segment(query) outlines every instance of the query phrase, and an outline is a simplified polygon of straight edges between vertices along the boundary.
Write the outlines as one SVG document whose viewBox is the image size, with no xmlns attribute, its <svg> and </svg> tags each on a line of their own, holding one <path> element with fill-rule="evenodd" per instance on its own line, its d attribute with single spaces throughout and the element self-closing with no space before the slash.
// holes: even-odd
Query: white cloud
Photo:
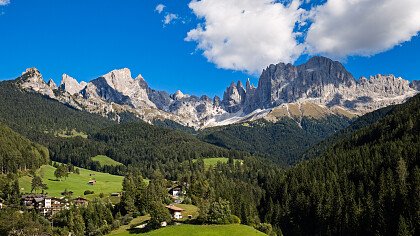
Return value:
<svg viewBox="0 0 420 236">
<path fill-rule="evenodd" d="M 294 62 L 303 51 L 303 45 L 299 44 L 295 38 L 299 35 L 294 32 L 295 24 L 300 21 L 305 11 L 299 8 L 300 2 L 295 0 L 286 6 L 272 0 L 195 0 L 188 4 L 196 16 L 204 20 L 203 25 L 196 25 L 198 26 L 187 33 L 186 41 L 196 41 L 198 44 L 197 48 L 203 51 L 203 55 L 210 61 L 214 63 L 220 68 L 245 71 L 253 74 L 258 73 L 264 68 L 272 63 L 285 62 Z"/>
<path fill-rule="evenodd" d="M 163 21 L 165 25 L 169 24 L 173 21 L 179 18 L 178 15 L 171 13 L 167 13 L 165 16 Z"/>
<path fill-rule="evenodd" d="M 0 0 L 0 6 L 4 6 L 10 4 L 10 0 Z"/>
<path fill-rule="evenodd" d="M 187 41 L 193 41 L 197 43 L 197 48 L 208 60 L 220 68 L 244 71 L 254 74 L 258 73 L 269 64 L 281 62 L 292 63 L 302 54 L 322 55 L 338 59 L 344 59 L 349 55 L 370 56 L 388 50 L 409 40 L 420 32 L 420 0 L 328 0 L 322 5 L 314 7 L 308 11 L 299 8 L 301 4 L 309 0 L 192 0 L 189 5 L 195 15 L 204 22 L 189 31 L 185 39 Z"/>
<path fill-rule="evenodd" d="M 329 0 L 325 4 L 313 9 L 313 23 L 308 32 L 306 40 L 308 45 L 309 52 L 315 54 L 322 54 L 336 58 L 344 58 L 350 55 L 370 56 L 390 49 L 397 45 L 409 40 L 420 31 L 420 0 Z"/>
<path fill-rule="evenodd" d="M 166 6 L 162 4 L 158 4 L 155 9 L 155 11 L 156 11 L 160 14 L 161 14 Z"/>
</svg>

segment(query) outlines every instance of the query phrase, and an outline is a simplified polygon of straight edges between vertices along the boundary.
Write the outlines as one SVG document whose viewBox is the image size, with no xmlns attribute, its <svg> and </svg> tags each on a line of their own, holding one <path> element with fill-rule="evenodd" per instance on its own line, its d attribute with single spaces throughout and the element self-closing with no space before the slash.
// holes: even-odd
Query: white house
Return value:
<svg viewBox="0 0 420 236">
<path fill-rule="evenodd" d="M 177 207 L 171 204 L 171 205 L 166 206 L 166 208 L 168 208 L 173 219 L 182 219 L 182 211 L 184 211 L 184 209 Z"/>
</svg>

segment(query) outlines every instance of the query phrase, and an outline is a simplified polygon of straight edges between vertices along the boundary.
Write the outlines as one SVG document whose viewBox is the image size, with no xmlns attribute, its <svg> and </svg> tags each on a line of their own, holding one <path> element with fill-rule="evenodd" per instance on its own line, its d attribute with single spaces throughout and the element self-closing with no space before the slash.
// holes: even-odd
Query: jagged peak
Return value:
<svg viewBox="0 0 420 236">
<path fill-rule="evenodd" d="M 33 67 L 32 68 L 28 68 L 25 70 L 26 71 L 22 73 L 22 75 L 27 74 L 40 74 L 39 70 L 37 68 Z"/>
<path fill-rule="evenodd" d="M 239 89 L 240 88 L 244 89 L 242 88 L 244 88 L 242 82 L 243 81 L 238 80 L 236 87 Z"/>
<path fill-rule="evenodd" d="M 48 86 L 52 89 L 57 89 L 58 87 L 56 83 L 55 84 L 54 80 L 50 79 L 49 80 L 47 83 Z"/>
<path fill-rule="evenodd" d="M 178 100 L 182 99 L 186 97 L 188 97 L 190 96 L 183 93 L 179 90 L 177 90 L 172 96 L 174 100 Z"/>
<path fill-rule="evenodd" d="M 123 69 L 115 69 L 104 75 L 102 77 L 106 78 L 117 79 L 132 79 L 131 74 L 131 73 L 130 69 L 126 68 L 121 68 Z"/>
<path fill-rule="evenodd" d="M 79 82 L 74 78 L 64 73 L 63 75 L 62 73 L 62 79 L 60 85 L 63 85 L 69 83 L 75 84 L 79 85 Z"/>
<path fill-rule="evenodd" d="M 31 68 L 27 68 L 17 80 L 18 81 L 24 82 L 28 82 L 30 81 L 32 83 L 46 84 L 42 76 L 42 75 L 37 68 L 33 67 Z"/>
</svg>

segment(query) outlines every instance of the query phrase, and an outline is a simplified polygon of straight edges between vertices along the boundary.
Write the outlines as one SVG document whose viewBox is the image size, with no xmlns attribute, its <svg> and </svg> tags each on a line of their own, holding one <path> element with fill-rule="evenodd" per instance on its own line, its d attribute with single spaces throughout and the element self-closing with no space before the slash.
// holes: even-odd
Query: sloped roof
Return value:
<svg viewBox="0 0 420 236">
<path fill-rule="evenodd" d="M 184 209 L 177 207 L 173 205 L 167 205 L 166 208 L 167 208 L 174 211 L 184 211 Z"/>
</svg>

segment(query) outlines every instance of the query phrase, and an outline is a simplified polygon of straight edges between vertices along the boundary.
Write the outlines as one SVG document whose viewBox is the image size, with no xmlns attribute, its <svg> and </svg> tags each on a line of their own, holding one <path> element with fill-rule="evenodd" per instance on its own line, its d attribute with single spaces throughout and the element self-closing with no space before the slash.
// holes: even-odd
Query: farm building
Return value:
<svg viewBox="0 0 420 236">
<path fill-rule="evenodd" d="M 171 205 L 166 206 L 166 208 L 168 208 L 173 219 L 182 219 L 182 211 L 184 211 L 184 209 L 177 207 L 171 204 Z"/>
</svg>

